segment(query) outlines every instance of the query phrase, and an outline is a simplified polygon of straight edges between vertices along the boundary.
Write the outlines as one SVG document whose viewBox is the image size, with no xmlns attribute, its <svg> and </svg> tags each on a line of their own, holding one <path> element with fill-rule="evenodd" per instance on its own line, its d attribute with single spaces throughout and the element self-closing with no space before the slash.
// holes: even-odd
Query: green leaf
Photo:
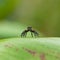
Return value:
<svg viewBox="0 0 60 60">
<path fill-rule="evenodd" d="M 4 42 L 0 42 L 0 60 L 39 60 L 43 58 L 39 56 L 41 56 L 41 54 L 44 54 L 44 59 L 49 60 L 55 60 L 60 59 L 60 55 L 59 57 L 60 53 L 60 47 L 59 49 L 60 45 L 60 41 L 59 38 L 12 38 L 8 39 L 4 39 L 3 38 Z M 32 54 L 34 53 L 31 53 L 28 51 L 35 52 L 37 53 L 34 55 Z"/>
</svg>

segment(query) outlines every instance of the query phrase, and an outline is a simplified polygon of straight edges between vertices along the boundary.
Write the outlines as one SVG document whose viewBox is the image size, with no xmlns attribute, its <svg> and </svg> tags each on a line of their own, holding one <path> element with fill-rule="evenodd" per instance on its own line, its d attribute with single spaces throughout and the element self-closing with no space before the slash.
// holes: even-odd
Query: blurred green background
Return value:
<svg viewBox="0 0 60 60">
<path fill-rule="evenodd" d="M 43 37 L 60 37 L 60 0 L 0 0 L 0 38 L 3 37 L 10 37 L 15 36 L 15 37 L 19 35 L 21 31 L 22 32 L 25 28 L 26 29 L 27 26 L 31 26 L 35 29 L 41 34 L 42 34 Z"/>
</svg>

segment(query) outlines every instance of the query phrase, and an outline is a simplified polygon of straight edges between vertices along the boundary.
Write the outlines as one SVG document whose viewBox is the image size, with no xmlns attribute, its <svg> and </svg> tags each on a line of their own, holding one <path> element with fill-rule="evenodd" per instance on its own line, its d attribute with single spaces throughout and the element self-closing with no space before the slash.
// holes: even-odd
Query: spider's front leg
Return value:
<svg viewBox="0 0 60 60">
<path fill-rule="evenodd" d="M 21 37 L 26 37 L 26 33 L 21 33 Z"/>
<path fill-rule="evenodd" d="M 21 34 L 21 37 L 26 37 L 27 33 L 26 29 L 25 32 L 24 30 Z"/>
</svg>

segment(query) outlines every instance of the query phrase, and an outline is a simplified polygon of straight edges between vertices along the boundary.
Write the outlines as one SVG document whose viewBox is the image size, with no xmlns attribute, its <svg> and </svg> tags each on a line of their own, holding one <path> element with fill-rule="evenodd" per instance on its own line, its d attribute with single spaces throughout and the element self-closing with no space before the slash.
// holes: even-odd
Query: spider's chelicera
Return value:
<svg viewBox="0 0 60 60">
<path fill-rule="evenodd" d="M 28 28 L 21 33 L 21 37 L 26 37 L 27 33 L 27 32 L 31 32 L 31 36 L 33 37 L 33 36 L 37 37 L 35 36 L 39 36 L 39 35 L 36 31 L 31 28 L 33 27 L 26 27 Z"/>
</svg>

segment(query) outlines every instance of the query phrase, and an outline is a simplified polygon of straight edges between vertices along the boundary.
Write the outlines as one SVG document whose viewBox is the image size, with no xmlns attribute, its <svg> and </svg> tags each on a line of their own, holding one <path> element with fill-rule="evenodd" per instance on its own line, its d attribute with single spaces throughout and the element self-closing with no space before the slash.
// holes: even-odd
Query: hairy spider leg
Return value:
<svg viewBox="0 0 60 60">
<path fill-rule="evenodd" d="M 39 35 L 35 30 L 35 34 L 33 35 L 38 36 L 39 36 Z"/>
<path fill-rule="evenodd" d="M 24 30 L 21 34 L 21 37 L 26 37 L 28 30 Z"/>
<path fill-rule="evenodd" d="M 21 37 L 25 36 L 25 33 L 23 31 L 21 34 Z"/>
<path fill-rule="evenodd" d="M 27 32 L 25 31 L 23 31 L 21 35 L 21 37 L 26 37 Z"/>
<path fill-rule="evenodd" d="M 33 36 L 33 30 L 29 30 L 31 33 L 32 38 Z"/>
<path fill-rule="evenodd" d="M 33 33 L 36 38 L 39 34 L 34 30 L 30 31 Z"/>
<path fill-rule="evenodd" d="M 39 34 L 35 31 L 34 33 L 35 37 L 39 36 Z"/>
<path fill-rule="evenodd" d="M 21 37 L 26 37 L 27 32 L 23 31 L 21 34 Z"/>
</svg>

